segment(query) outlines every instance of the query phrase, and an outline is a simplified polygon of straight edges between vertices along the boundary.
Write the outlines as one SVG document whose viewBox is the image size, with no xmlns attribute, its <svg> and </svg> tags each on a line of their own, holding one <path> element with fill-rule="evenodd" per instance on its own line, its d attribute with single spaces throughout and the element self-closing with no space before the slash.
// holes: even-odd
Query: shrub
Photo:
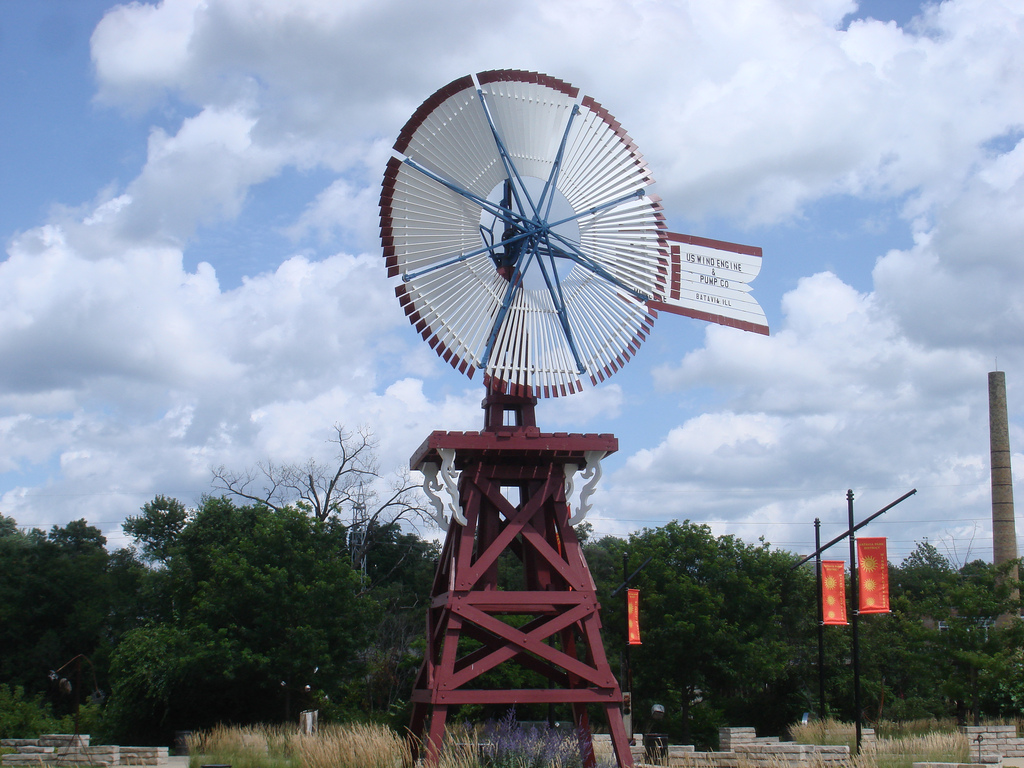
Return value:
<svg viewBox="0 0 1024 768">
<path fill-rule="evenodd" d="M 497 721 L 490 721 L 480 730 L 481 762 L 488 768 L 547 768 L 552 765 L 564 768 L 580 768 L 583 763 L 578 734 L 567 733 L 552 729 L 524 725 L 516 721 L 514 711 L 510 710 L 505 717 Z"/>
<path fill-rule="evenodd" d="M 35 738 L 44 733 L 51 733 L 61 730 L 61 721 L 53 715 L 50 705 L 44 701 L 41 695 L 37 695 L 33 698 L 27 698 L 23 687 L 19 686 L 12 688 L 5 684 L 0 684 L 0 738 Z"/>
</svg>

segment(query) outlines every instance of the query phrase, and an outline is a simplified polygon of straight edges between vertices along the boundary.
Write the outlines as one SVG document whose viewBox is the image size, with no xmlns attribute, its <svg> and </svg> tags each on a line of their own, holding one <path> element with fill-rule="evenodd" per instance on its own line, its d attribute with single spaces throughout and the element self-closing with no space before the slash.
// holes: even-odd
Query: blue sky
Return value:
<svg viewBox="0 0 1024 768">
<path fill-rule="evenodd" d="M 769 339 L 665 315 L 635 360 L 600 387 L 540 406 L 541 425 L 553 431 L 614 432 L 621 450 L 609 460 L 591 519 L 597 532 L 618 535 L 676 518 L 707 522 L 715 530 L 806 552 L 817 516 L 834 536 L 845 518 L 845 490 L 853 487 L 864 516 L 915 486 L 920 492 L 872 526 L 871 534 L 890 536 L 894 561 L 926 537 L 954 560 L 990 556 L 986 375 L 996 364 L 1008 374 L 1012 447 L 1019 449 L 1024 310 L 1020 298 L 1024 136 L 1024 3 L 953 0 L 932 4 L 822 0 L 643 3 L 498 4 L 385 2 L 182 0 L 125 6 L 82 0 L 1 0 L 0 5 L 0 232 L 6 246 L 0 270 L 0 513 L 42 528 L 86 516 L 120 545 L 119 522 L 159 492 L 193 503 L 210 488 L 210 468 L 323 456 L 332 424 L 367 425 L 379 435 L 382 465 L 399 467 L 432 429 L 477 429 L 482 388 L 440 362 L 405 322 L 386 277 L 376 236 L 376 201 L 389 146 L 419 102 L 457 76 L 492 68 L 534 69 L 570 81 L 601 102 L 623 124 L 650 162 L 672 231 L 762 246 L 765 264 L 753 287 L 774 331 Z"/>
</svg>

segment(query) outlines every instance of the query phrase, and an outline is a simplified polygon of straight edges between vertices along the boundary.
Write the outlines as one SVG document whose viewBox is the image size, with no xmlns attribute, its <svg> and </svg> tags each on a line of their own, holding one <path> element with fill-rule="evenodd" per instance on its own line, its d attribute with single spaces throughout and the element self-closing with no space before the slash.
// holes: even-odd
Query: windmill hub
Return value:
<svg viewBox="0 0 1024 768">
<path fill-rule="evenodd" d="M 517 265 L 520 265 L 520 284 L 524 289 L 545 292 L 549 282 L 559 284 L 572 269 L 570 249 L 579 248 L 579 228 L 575 220 L 575 212 L 562 193 L 554 187 L 545 188 L 544 180 L 533 177 L 523 177 L 522 184 L 516 184 L 516 194 L 513 198 L 512 183 L 507 180 L 498 185 L 488 198 L 500 206 L 495 214 L 485 211 L 481 217 L 481 240 L 484 247 L 489 249 L 498 274 L 509 282 L 515 274 Z M 543 210 L 534 209 L 543 195 L 547 195 Z M 497 229 L 501 230 L 500 242 L 496 243 L 494 234 Z"/>
</svg>

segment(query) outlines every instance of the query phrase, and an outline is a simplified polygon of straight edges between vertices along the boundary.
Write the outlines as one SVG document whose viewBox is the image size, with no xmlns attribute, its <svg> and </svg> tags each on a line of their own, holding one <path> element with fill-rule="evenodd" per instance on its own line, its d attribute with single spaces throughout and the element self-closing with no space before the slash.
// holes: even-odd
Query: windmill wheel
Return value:
<svg viewBox="0 0 1024 768">
<path fill-rule="evenodd" d="M 659 200 L 646 191 L 654 180 L 630 137 L 602 106 L 565 82 L 537 73 L 501 69 L 463 77 L 438 90 L 419 107 L 401 131 L 386 171 L 381 198 L 381 235 L 389 275 L 402 277 L 396 292 L 411 321 L 437 353 L 470 378 L 479 369 L 489 390 L 524 396 L 557 396 L 579 391 L 584 374 L 595 384 L 619 369 L 649 332 L 654 315 L 646 303 L 664 296 L 666 279 L 665 230 Z"/>
</svg>

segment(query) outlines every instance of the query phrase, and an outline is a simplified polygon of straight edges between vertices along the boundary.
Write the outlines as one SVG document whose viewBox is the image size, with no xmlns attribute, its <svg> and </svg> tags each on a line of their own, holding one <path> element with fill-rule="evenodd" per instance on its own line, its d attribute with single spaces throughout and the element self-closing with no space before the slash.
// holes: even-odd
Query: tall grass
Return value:
<svg viewBox="0 0 1024 768">
<path fill-rule="evenodd" d="M 410 754 L 405 740 L 388 727 L 371 724 L 324 725 L 316 736 L 300 736 L 298 743 L 298 756 L 302 768 L 406 768 L 411 765 Z"/>
<path fill-rule="evenodd" d="M 446 727 L 443 747 L 439 756 L 439 768 L 581 768 L 583 762 L 577 735 L 571 732 L 558 731 L 517 722 L 511 712 L 506 718 L 474 726 L 468 723 Z M 592 743 L 597 768 L 614 768 L 616 761 L 611 744 L 608 740 Z"/>
<path fill-rule="evenodd" d="M 188 768 L 199 768 L 203 763 L 229 764 L 234 768 L 293 768 L 294 742 L 299 736 L 297 729 L 278 726 L 253 726 L 241 727 L 217 726 L 212 729 L 191 734 L 188 740 L 190 759 Z"/>
<path fill-rule="evenodd" d="M 387 727 L 370 724 L 322 725 L 317 735 L 303 735 L 295 726 L 218 727 L 191 735 L 189 740 L 190 768 L 210 763 L 229 765 L 233 768 L 413 768 L 412 756 L 406 739 Z M 580 768 L 581 761 L 575 736 L 525 728 L 511 720 L 489 727 L 453 726 L 446 729 L 445 742 L 439 757 L 438 768 Z M 607 749 L 602 749 L 596 754 L 599 766 L 614 766 L 614 755 Z"/>
<path fill-rule="evenodd" d="M 913 762 L 968 762 L 970 745 L 967 736 L 957 730 L 955 721 L 920 720 L 897 723 L 885 722 L 877 724 L 876 738 L 863 740 L 861 752 L 851 759 L 852 768 L 910 768 Z M 804 724 L 795 724 L 789 728 L 790 738 L 798 743 L 826 745 L 847 745 L 853 755 L 856 740 L 855 725 L 828 719 Z"/>
<path fill-rule="evenodd" d="M 901 738 L 913 736 L 923 736 L 935 733 L 953 734 L 958 732 L 958 724 L 955 718 L 944 718 L 940 719 L 920 719 L 904 721 L 880 721 L 874 726 L 878 737 L 891 738 Z"/>
<path fill-rule="evenodd" d="M 407 768 L 410 762 L 408 749 L 403 739 L 386 727 L 369 724 L 323 725 L 317 735 L 304 735 L 297 728 L 274 726 L 232 727 L 219 726 L 193 735 L 189 740 L 190 768 L 197 768 L 206 763 L 227 764 L 235 768 Z"/>
<path fill-rule="evenodd" d="M 803 744 L 828 745 L 844 745 L 852 747 L 856 738 L 854 724 L 839 721 L 831 719 L 825 719 L 793 724 L 789 728 L 789 737 L 792 741 Z"/>
<path fill-rule="evenodd" d="M 914 762 L 942 762 L 963 763 L 969 761 L 969 743 L 966 735 L 959 733 L 930 733 L 925 735 L 907 736 L 896 738 L 881 738 L 863 743 L 861 752 L 852 760 L 854 768 L 910 768 Z"/>
</svg>

